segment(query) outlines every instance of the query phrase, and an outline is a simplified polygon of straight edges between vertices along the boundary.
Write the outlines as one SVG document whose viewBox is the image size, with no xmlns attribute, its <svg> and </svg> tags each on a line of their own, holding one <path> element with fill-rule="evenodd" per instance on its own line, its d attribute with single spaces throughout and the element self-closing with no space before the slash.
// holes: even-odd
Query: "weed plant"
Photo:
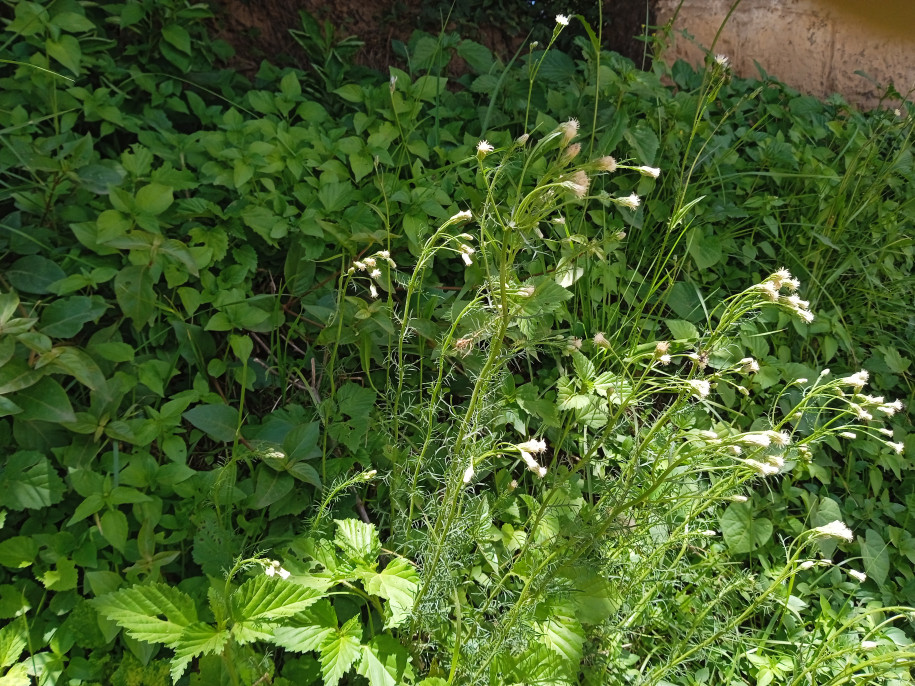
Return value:
<svg viewBox="0 0 915 686">
<path fill-rule="evenodd" d="M 904 298 L 913 252 L 904 230 L 910 162 L 911 117 L 855 113 L 839 102 L 785 97 L 784 86 L 735 80 L 721 56 L 697 74 L 682 65 L 647 73 L 600 49 L 601 36 L 585 23 L 580 59 L 552 48 L 573 18 L 558 15 L 547 42 L 503 66 L 482 46 L 453 35 L 415 36 L 408 47 L 410 70 L 356 81 L 348 60 L 356 44 L 305 18 L 294 35 L 320 68 L 313 73 L 262 65 L 253 85 L 217 66 L 227 47 L 206 37 L 204 6 L 173 2 L 91 6 L 61 2 L 8 2 L 0 102 L 0 439 L 7 456 L 0 472 L 0 680 L 17 684 L 423 684 L 912 683 L 910 444 L 899 394 L 907 391 L 909 309 L 877 307 L 881 298 Z M 456 90 L 441 74 L 454 51 L 472 68 Z M 887 245 L 868 246 L 860 221 L 888 233 Z"/>
</svg>

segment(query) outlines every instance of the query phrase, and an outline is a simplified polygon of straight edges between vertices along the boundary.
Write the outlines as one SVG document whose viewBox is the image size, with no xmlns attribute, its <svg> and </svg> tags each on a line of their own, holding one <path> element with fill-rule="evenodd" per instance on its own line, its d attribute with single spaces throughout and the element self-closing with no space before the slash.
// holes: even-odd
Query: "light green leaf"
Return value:
<svg viewBox="0 0 915 686">
<path fill-rule="evenodd" d="M 15 536 L 0 543 L 0 562 L 3 566 L 15 569 L 23 568 L 27 567 L 33 563 L 38 553 L 39 548 L 37 543 L 31 538 L 27 536 Z"/>
<path fill-rule="evenodd" d="M 357 666 L 357 672 L 368 679 L 370 686 L 396 686 L 407 663 L 406 651 L 393 637 L 384 634 L 374 637 L 369 644 L 362 646 L 362 658 Z"/>
<path fill-rule="evenodd" d="M 578 663 L 582 656 L 582 648 L 585 638 L 584 632 L 580 623 L 571 610 L 564 612 L 558 612 L 550 616 L 548 620 L 541 622 L 538 626 L 542 641 L 545 645 L 568 661 Z"/>
<path fill-rule="evenodd" d="M 766 518 L 754 519 L 752 507 L 745 503 L 731 503 L 720 518 L 720 525 L 725 542 L 733 553 L 748 553 L 766 543 L 772 535 L 773 526 L 770 520 Z"/>
<path fill-rule="evenodd" d="M 33 370 L 24 360 L 17 359 L 11 359 L 5 364 L 0 367 L 0 394 L 12 393 L 28 387 L 38 382 L 42 377 L 44 373 Z M 10 342 L 15 342 L 15 339 L 9 337 Z"/>
<path fill-rule="evenodd" d="M 698 340 L 699 336 L 698 330 L 694 324 L 684 320 L 672 319 L 665 321 L 674 339 L 679 340 L 693 341 Z"/>
<path fill-rule="evenodd" d="M 200 655 L 221 653 L 230 636 L 227 631 L 219 631 L 214 627 L 201 622 L 197 622 L 188 626 L 183 630 L 179 639 L 173 646 L 176 654 L 171 662 L 171 675 L 175 683 L 182 676 L 187 666 L 192 659 Z"/>
<path fill-rule="evenodd" d="M 90 601 L 98 612 L 125 629 L 130 636 L 138 640 L 174 646 L 180 642 L 183 633 L 186 628 L 197 622 L 196 608 L 193 599 L 189 596 L 173 587 L 162 584 L 152 584 L 129 587 Z"/>
<path fill-rule="evenodd" d="M 132 319 L 135 327 L 141 329 L 147 325 L 155 313 L 157 298 L 153 287 L 154 279 L 148 266 L 132 265 L 120 270 L 114 280 L 114 286 L 117 302 L 125 316 Z"/>
<path fill-rule="evenodd" d="M 338 619 L 331 603 L 325 600 L 320 600 L 293 619 L 276 628 L 274 632 L 274 642 L 284 648 L 297 652 L 307 652 L 319 649 L 323 642 L 338 630 Z"/>
<path fill-rule="evenodd" d="M 23 618 L 17 621 L 8 623 L 0 629 L 0 669 L 4 669 L 16 662 L 27 644 L 27 633 Z"/>
<path fill-rule="evenodd" d="M 265 622 L 291 616 L 305 610 L 324 595 L 323 591 L 317 588 L 300 585 L 274 576 L 260 575 L 244 582 L 232 596 L 231 601 L 234 616 L 237 621 L 258 622 Z"/>
<path fill-rule="evenodd" d="M 411 564 L 403 558 L 395 558 L 382 572 L 375 574 L 368 574 L 363 577 L 366 592 L 388 600 L 388 608 L 390 615 L 385 625 L 385 629 L 400 626 L 410 616 L 413 606 L 413 602 L 418 588 L 419 576 Z"/>
<path fill-rule="evenodd" d="M 879 532 L 873 529 L 868 529 L 865 538 L 860 544 L 865 573 L 882 587 L 887 578 L 890 567 L 888 547 Z"/>
<path fill-rule="evenodd" d="M 154 215 L 159 215 L 169 208 L 173 202 L 173 191 L 171 187 L 156 183 L 151 183 L 139 189 L 136 194 L 136 205 L 138 210 L 147 214 Z"/>
<path fill-rule="evenodd" d="M 324 681 L 324 686 L 337 686 L 341 678 L 350 668 L 355 660 L 361 656 L 361 641 L 362 629 L 359 615 L 352 618 L 341 627 L 325 639 L 320 648 L 320 659 Z"/>
<path fill-rule="evenodd" d="M 56 561 L 54 569 L 49 570 L 40 577 L 40 580 L 48 590 L 57 591 L 68 591 L 76 588 L 78 579 L 78 575 L 74 562 L 67 558 L 61 558 Z"/>
<path fill-rule="evenodd" d="M 100 519 L 101 529 L 102 536 L 118 551 L 123 551 L 125 546 L 129 529 L 127 519 L 125 514 L 119 510 L 107 510 Z"/>
<path fill-rule="evenodd" d="M 351 561 L 366 563 L 374 566 L 381 546 L 377 531 L 373 524 L 368 524 L 355 519 L 348 519 L 344 520 L 335 520 L 337 527 L 334 542 Z"/>
<path fill-rule="evenodd" d="M 78 76 L 80 69 L 81 51 L 79 42 L 74 36 L 67 34 L 62 34 L 57 41 L 52 38 L 48 38 L 45 43 L 48 54 Z"/>
</svg>

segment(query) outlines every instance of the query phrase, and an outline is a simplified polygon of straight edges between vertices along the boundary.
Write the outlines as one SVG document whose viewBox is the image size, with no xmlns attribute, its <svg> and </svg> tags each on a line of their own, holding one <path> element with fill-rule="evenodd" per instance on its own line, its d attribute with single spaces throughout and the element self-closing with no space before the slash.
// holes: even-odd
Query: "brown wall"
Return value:
<svg viewBox="0 0 915 686">
<path fill-rule="evenodd" d="M 901 93 L 906 94 L 915 87 L 915 0 L 743 0 L 732 15 L 713 51 L 728 55 L 735 71 L 742 76 L 757 76 L 754 59 L 771 75 L 801 91 L 822 97 L 837 91 L 852 102 L 865 107 L 876 106 L 885 86 L 892 82 Z M 674 23 L 673 44 L 666 58 L 673 60 L 680 57 L 698 63 L 704 53 L 700 46 L 709 47 L 732 5 L 732 0 L 684 0 Z M 658 24 L 663 25 L 675 15 L 680 0 L 658 0 Z M 680 34 L 683 28 L 696 39 L 693 43 Z M 859 75 L 856 71 L 864 71 L 881 86 Z"/>
</svg>

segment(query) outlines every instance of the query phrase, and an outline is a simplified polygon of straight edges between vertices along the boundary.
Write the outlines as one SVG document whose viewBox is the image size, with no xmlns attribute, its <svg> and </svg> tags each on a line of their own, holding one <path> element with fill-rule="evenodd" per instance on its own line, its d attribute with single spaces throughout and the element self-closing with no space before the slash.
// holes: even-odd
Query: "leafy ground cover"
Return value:
<svg viewBox="0 0 915 686">
<path fill-rule="evenodd" d="M 912 111 L 859 113 L 837 98 L 820 103 L 771 80 L 737 80 L 720 57 L 699 73 L 682 64 L 645 73 L 601 46 L 587 22 L 557 20 L 551 35 L 579 30 L 574 52 L 543 44 L 504 65 L 481 45 L 452 34 L 414 36 L 402 52 L 411 68 L 380 75 L 351 66 L 352 44 L 328 42 L 307 22 L 296 35 L 318 68 L 308 72 L 262 64 L 253 83 L 219 66 L 232 49 L 206 36 L 207 6 L 168 2 L 95 5 L 9 2 L 0 48 L 0 261 L 0 441 L 6 449 L 0 480 L 0 667 L 8 684 L 492 684 L 911 683 L 915 572 L 912 401 Z M 456 81 L 443 76 L 456 55 L 472 70 Z"/>
</svg>

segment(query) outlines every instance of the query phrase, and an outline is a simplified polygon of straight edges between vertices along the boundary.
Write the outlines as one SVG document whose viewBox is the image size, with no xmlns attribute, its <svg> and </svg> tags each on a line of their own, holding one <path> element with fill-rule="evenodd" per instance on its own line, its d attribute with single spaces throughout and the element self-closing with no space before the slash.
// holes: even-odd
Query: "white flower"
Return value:
<svg viewBox="0 0 915 686">
<path fill-rule="evenodd" d="M 742 450 L 741 446 L 737 445 L 728 445 L 728 449 L 733 455 L 738 456 L 742 454 Z M 745 501 L 740 502 L 746 502 Z"/>
<path fill-rule="evenodd" d="M 779 447 L 785 447 L 791 443 L 791 436 L 787 432 L 770 430 L 767 433 L 773 444 Z"/>
<path fill-rule="evenodd" d="M 603 332 L 598 332 L 593 338 L 593 342 L 595 346 L 600 348 L 607 349 L 611 347 L 610 343 Z"/>
<path fill-rule="evenodd" d="M 485 140 L 480 140 L 477 146 L 477 150 L 478 154 L 483 155 L 493 152 L 494 148 L 489 142 Z"/>
<path fill-rule="evenodd" d="M 475 474 L 474 468 L 472 462 L 465 470 L 463 474 L 463 483 L 468 485 L 473 478 Z"/>
<path fill-rule="evenodd" d="M 852 386 L 859 390 L 863 388 L 868 382 L 869 374 L 866 370 L 862 370 L 852 375 L 841 379 L 840 378 L 840 383 Z"/>
<path fill-rule="evenodd" d="M 577 198 L 582 198 L 586 195 L 590 182 L 586 173 L 582 170 L 578 170 L 569 177 L 561 181 L 560 185 L 572 191 Z"/>
<path fill-rule="evenodd" d="M 291 575 L 291 573 L 285 569 L 281 567 L 280 566 L 277 570 L 277 574 L 284 580 L 288 579 Z"/>
<path fill-rule="evenodd" d="M 670 354 L 664 354 L 658 357 L 658 362 L 663 366 L 669 365 L 672 359 Z"/>
<path fill-rule="evenodd" d="M 599 171 L 614 172 L 617 168 L 617 162 L 615 158 L 611 156 L 603 156 L 595 161 L 595 166 Z"/>
<path fill-rule="evenodd" d="M 640 204 L 640 197 L 635 193 L 633 193 L 628 196 L 624 198 L 617 198 L 615 199 L 618 204 L 628 208 L 634 211 L 634 210 L 638 208 Z"/>
<path fill-rule="evenodd" d="M 661 355 L 665 354 L 669 352 L 670 345 L 669 341 L 664 340 L 656 342 L 655 348 L 655 355 Z"/>
<path fill-rule="evenodd" d="M 547 468 L 542 466 L 536 471 L 536 472 L 541 479 L 544 478 L 547 473 Z"/>
<path fill-rule="evenodd" d="M 755 286 L 755 289 L 762 291 L 766 298 L 771 301 L 775 302 L 779 300 L 779 287 L 772 280 L 767 280 Z"/>
<path fill-rule="evenodd" d="M 693 394 L 700 398 L 706 398 L 710 393 L 710 385 L 708 381 L 703 379 L 693 379 L 686 382 L 686 383 L 690 388 L 692 390 Z"/>
<path fill-rule="evenodd" d="M 461 256 L 466 266 L 469 266 L 473 264 L 472 258 L 467 254 L 462 252 Z"/>
<path fill-rule="evenodd" d="M 904 447 L 903 443 L 901 442 L 896 443 L 892 442 L 887 442 L 886 445 L 890 448 L 897 454 L 901 455 L 903 453 Z"/>
<path fill-rule="evenodd" d="M 364 271 L 366 269 L 366 265 L 362 262 L 358 261 L 354 261 L 353 266 L 360 271 Z"/>
<path fill-rule="evenodd" d="M 874 641 L 868 640 L 861 640 L 861 648 L 864 650 L 871 650 L 878 647 L 878 643 Z"/>
<path fill-rule="evenodd" d="M 881 433 L 887 436 L 893 438 L 894 434 L 893 430 L 885 428 L 882 428 L 878 429 Z"/>
<path fill-rule="evenodd" d="M 701 536 L 712 537 L 717 536 L 717 532 L 713 530 L 705 530 L 701 532 Z"/>
<path fill-rule="evenodd" d="M 661 172 L 660 168 L 658 168 L 647 166 L 637 166 L 637 171 L 644 176 L 649 176 L 653 178 L 658 178 Z"/>
<path fill-rule="evenodd" d="M 368 268 L 372 268 L 376 267 L 376 261 L 373 257 L 369 257 L 364 259 L 364 263 Z"/>
<path fill-rule="evenodd" d="M 747 445 L 752 445 L 760 447 L 768 447 L 772 441 L 771 437 L 768 432 L 749 432 L 739 436 L 738 440 Z"/>
<path fill-rule="evenodd" d="M 741 365 L 741 371 L 746 374 L 754 373 L 758 372 L 760 368 L 758 363 L 755 359 L 751 357 L 747 357 L 740 360 L 739 364 Z"/>
<path fill-rule="evenodd" d="M 379 294 L 378 293 L 377 289 L 374 283 L 373 283 L 371 284 L 370 285 L 370 295 L 373 299 L 377 299 Z"/>
<path fill-rule="evenodd" d="M 882 412 L 889 416 L 893 416 L 897 412 L 901 412 L 903 409 L 903 405 L 900 400 L 896 400 L 888 403 L 883 404 L 879 407 L 877 409 Z"/>
<path fill-rule="evenodd" d="M 863 572 L 857 570 L 851 569 L 846 570 L 849 575 L 861 583 L 865 582 L 868 576 Z"/>
<path fill-rule="evenodd" d="M 470 210 L 460 211 L 451 217 L 451 221 L 461 221 L 468 220 L 472 219 L 472 213 Z"/>
<path fill-rule="evenodd" d="M 516 446 L 520 451 L 537 454 L 545 452 L 547 448 L 547 445 L 545 441 L 541 439 L 531 439 Z"/>
<path fill-rule="evenodd" d="M 815 566 L 815 561 L 811 560 L 806 560 L 799 565 L 799 569 L 804 570 L 808 570 Z"/>
<path fill-rule="evenodd" d="M 574 143 L 568 147 L 564 152 L 561 159 L 562 162 L 565 163 L 572 161 L 580 152 L 582 146 L 578 143 Z"/>
<path fill-rule="evenodd" d="M 811 311 L 807 310 L 797 310 L 796 313 L 800 318 L 803 321 L 808 324 L 812 323 L 815 319 L 815 315 Z"/>
<path fill-rule="evenodd" d="M 557 14 L 555 18 L 556 23 L 562 26 L 568 26 L 570 20 L 568 16 L 561 14 Z"/>
<path fill-rule="evenodd" d="M 377 252 L 378 256 L 385 260 L 390 259 L 390 255 L 389 251 L 385 250 Z"/>
<path fill-rule="evenodd" d="M 716 54 L 714 58 L 715 62 L 720 66 L 724 68 L 728 67 L 729 62 L 729 58 L 723 54 Z"/>
<path fill-rule="evenodd" d="M 779 471 L 779 467 L 768 462 L 764 463 L 751 459 L 746 459 L 742 462 L 757 471 L 760 475 L 765 476 L 777 474 Z"/>
<path fill-rule="evenodd" d="M 264 571 L 267 576 L 274 576 L 276 573 L 276 568 L 271 565 L 266 567 Z"/>
<path fill-rule="evenodd" d="M 804 300 L 795 294 L 794 294 L 784 297 L 784 301 L 788 303 L 792 308 L 799 310 L 803 310 L 808 309 L 810 304 L 809 301 Z"/>
<path fill-rule="evenodd" d="M 362 474 L 362 478 L 367 481 L 371 480 L 373 478 L 377 475 L 377 470 L 373 469 L 367 471 Z"/>
<path fill-rule="evenodd" d="M 282 452 L 274 449 L 269 449 L 263 454 L 264 459 L 285 459 L 286 455 Z"/>
<path fill-rule="evenodd" d="M 850 542 L 854 540 L 853 532 L 840 520 L 836 520 L 825 525 L 812 529 L 817 534 L 824 537 L 844 540 Z"/>
<path fill-rule="evenodd" d="M 859 405 L 854 403 L 850 403 L 850 405 L 855 412 L 857 417 L 862 420 L 868 421 L 873 419 L 873 415 Z"/>
<path fill-rule="evenodd" d="M 559 125 L 563 135 L 561 143 L 562 146 L 568 145 L 577 134 L 579 129 L 579 123 L 577 119 L 573 118 Z"/>
<path fill-rule="evenodd" d="M 382 274 L 380 270 L 376 268 L 370 272 L 370 277 L 375 279 L 380 278 Z"/>
<path fill-rule="evenodd" d="M 744 503 L 748 502 L 748 500 L 747 496 L 741 495 L 735 495 L 730 497 L 731 501 L 740 503 Z"/>
<path fill-rule="evenodd" d="M 546 473 L 546 469 L 537 462 L 529 452 L 521 450 L 520 453 L 529 470 L 537 474 L 542 478 Z"/>
<path fill-rule="evenodd" d="M 626 232 L 620 231 L 614 235 L 614 238 L 618 241 L 623 241 L 626 237 L 627 236 Z"/>
<path fill-rule="evenodd" d="M 524 133 L 516 139 L 516 142 L 521 145 L 525 145 L 529 138 L 529 134 Z"/>
<path fill-rule="evenodd" d="M 838 434 L 838 436 L 843 438 L 850 439 L 856 439 L 857 435 L 853 432 L 847 431 L 843 431 Z"/>
</svg>

